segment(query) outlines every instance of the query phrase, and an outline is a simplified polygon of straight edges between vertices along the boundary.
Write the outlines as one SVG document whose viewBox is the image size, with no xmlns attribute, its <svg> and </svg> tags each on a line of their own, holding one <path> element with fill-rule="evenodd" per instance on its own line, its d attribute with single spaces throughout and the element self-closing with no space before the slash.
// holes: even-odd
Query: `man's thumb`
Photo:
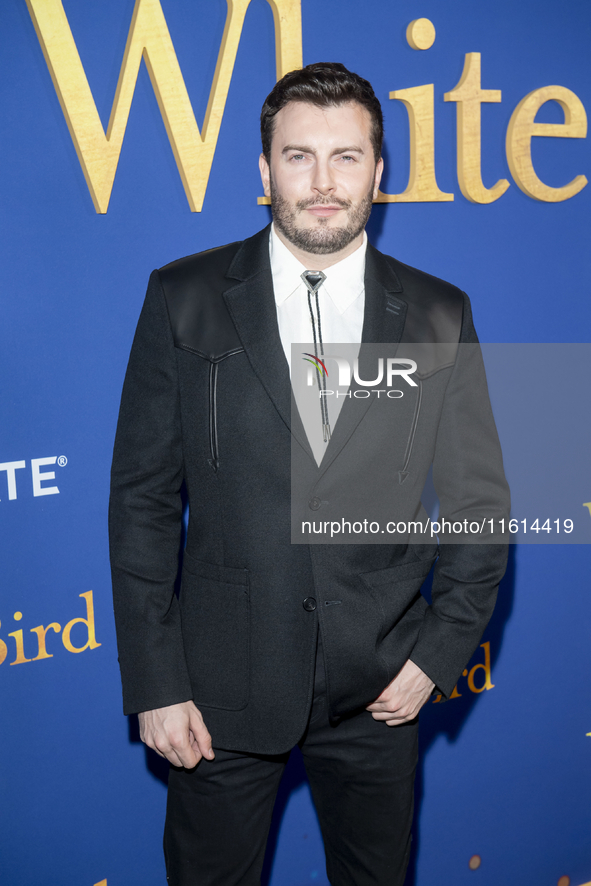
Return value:
<svg viewBox="0 0 591 886">
<path fill-rule="evenodd" d="M 211 736 L 199 712 L 191 712 L 190 719 L 190 724 L 191 730 L 199 748 L 199 750 L 203 757 L 212 760 L 215 756 L 212 746 L 212 741 Z"/>
</svg>

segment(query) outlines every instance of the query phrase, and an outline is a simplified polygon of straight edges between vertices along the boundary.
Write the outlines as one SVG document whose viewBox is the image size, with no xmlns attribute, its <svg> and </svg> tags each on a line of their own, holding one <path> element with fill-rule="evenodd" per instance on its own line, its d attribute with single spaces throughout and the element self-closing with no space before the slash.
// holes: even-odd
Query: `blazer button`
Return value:
<svg viewBox="0 0 591 886">
<path fill-rule="evenodd" d="M 318 510 L 321 506 L 321 502 L 316 496 L 309 501 L 309 508 L 314 511 Z"/>
<path fill-rule="evenodd" d="M 303 607 L 306 611 L 311 612 L 316 610 L 316 599 L 312 597 L 306 597 L 303 602 Z"/>
</svg>

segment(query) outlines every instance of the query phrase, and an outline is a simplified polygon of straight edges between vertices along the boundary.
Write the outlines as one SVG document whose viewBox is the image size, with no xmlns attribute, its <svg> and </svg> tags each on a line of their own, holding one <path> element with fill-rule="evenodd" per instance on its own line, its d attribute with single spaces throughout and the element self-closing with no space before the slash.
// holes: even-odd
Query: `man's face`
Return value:
<svg viewBox="0 0 591 886">
<path fill-rule="evenodd" d="M 304 252 L 319 255 L 340 252 L 360 237 L 369 217 L 373 200 L 377 195 L 383 164 L 381 158 L 376 165 L 370 138 L 371 119 L 367 110 L 356 102 L 322 109 L 305 102 L 290 102 L 276 114 L 272 140 L 270 164 L 261 155 L 260 168 L 266 195 L 271 197 L 274 223 L 279 232 L 292 244 Z"/>
</svg>

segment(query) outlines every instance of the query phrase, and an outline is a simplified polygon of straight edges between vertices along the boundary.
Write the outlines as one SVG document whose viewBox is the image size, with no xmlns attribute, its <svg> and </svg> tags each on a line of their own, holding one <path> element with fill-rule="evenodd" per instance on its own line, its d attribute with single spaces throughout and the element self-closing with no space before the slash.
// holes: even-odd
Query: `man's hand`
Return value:
<svg viewBox="0 0 591 886">
<path fill-rule="evenodd" d="M 145 712 L 139 713 L 140 738 L 148 746 L 175 766 L 180 766 L 190 769 L 196 766 L 203 756 L 211 761 L 214 757 L 211 737 L 204 723 L 201 713 L 192 701 L 188 701 Z"/>
<path fill-rule="evenodd" d="M 374 702 L 366 708 L 375 720 L 385 721 L 388 726 L 394 726 L 413 720 L 428 699 L 435 685 L 433 681 L 413 662 L 409 659 L 391 682 Z"/>
</svg>

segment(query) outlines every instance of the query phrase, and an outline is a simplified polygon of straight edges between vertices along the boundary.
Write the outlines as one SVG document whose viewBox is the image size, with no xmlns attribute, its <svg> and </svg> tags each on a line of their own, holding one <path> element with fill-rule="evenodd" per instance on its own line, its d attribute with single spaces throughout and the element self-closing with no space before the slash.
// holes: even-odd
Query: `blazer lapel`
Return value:
<svg viewBox="0 0 591 886">
<path fill-rule="evenodd" d="M 402 292 L 402 286 L 397 275 L 385 256 L 368 243 L 366 255 L 365 282 L 365 308 L 362 343 L 398 343 L 402 337 L 408 304 L 396 295 Z"/>
<path fill-rule="evenodd" d="M 375 377 L 375 348 L 366 345 L 385 344 L 398 345 L 404 329 L 407 305 L 397 294 L 402 292 L 402 287 L 395 272 L 384 255 L 368 243 L 366 255 L 365 278 L 365 306 L 361 348 L 359 354 L 359 377 L 363 379 Z M 325 471 L 338 455 L 359 423 L 373 403 L 375 396 L 359 398 L 355 397 L 355 392 L 360 389 L 367 390 L 353 380 L 350 387 L 351 397 L 345 400 L 325 454 L 320 466 L 321 474 Z M 384 351 L 384 356 L 393 356 L 396 348 L 392 348 L 392 353 L 388 348 L 388 354 Z"/>
<path fill-rule="evenodd" d="M 260 232 L 243 242 L 228 271 L 229 286 L 223 295 L 250 363 L 284 422 L 309 456 L 314 459 L 299 413 L 294 404 L 288 368 L 279 333 L 269 254 L 269 225 Z M 375 372 L 375 350 L 363 345 L 388 344 L 397 345 L 401 340 L 408 304 L 397 295 L 403 291 L 398 277 L 384 255 L 368 243 L 366 255 L 365 280 L 365 311 L 359 360 L 360 378 L 370 378 Z M 352 396 L 345 401 L 320 467 L 321 474 L 326 470 L 339 453 L 373 402 L 374 398 L 355 398 L 355 391 L 363 388 L 353 380 L 350 388 Z M 232 285 L 231 280 L 240 281 Z"/>
<path fill-rule="evenodd" d="M 242 282 L 229 286 L 223 296 L 251 365 L 287 427 L 313 459 L 309 443 L 297 409 L 292 407 L 293 398 L 288 367 L 279 333 L 269 254 L 269 225 L 260 232 L 245 241 L 237 253 L 227 273 L 228 277 Z"/>
</svg>

